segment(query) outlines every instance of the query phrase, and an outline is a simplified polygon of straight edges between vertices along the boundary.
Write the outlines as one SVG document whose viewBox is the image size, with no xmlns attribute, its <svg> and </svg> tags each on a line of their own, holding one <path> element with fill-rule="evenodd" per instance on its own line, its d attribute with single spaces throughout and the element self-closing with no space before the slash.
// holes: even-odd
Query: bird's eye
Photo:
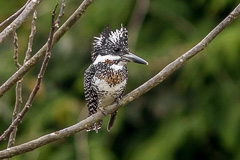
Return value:
<svg viewBox="0 0 240 160">
<path fill-rule="evenodd" d="M 116 52 L 119 52 L 120 50 L 120 48 L 114 48 L 115 53 Z"/>
</svg>

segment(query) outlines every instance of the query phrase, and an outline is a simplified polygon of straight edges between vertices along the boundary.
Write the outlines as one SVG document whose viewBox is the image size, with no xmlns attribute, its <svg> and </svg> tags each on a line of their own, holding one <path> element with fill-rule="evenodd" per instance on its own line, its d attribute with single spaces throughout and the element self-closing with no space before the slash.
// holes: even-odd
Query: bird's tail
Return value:
<svg viewBox="0 0 240 160">
<path fill-rule="evenodd" d="M 113 126 L 117 115 L 117 111 L 116 111 L 112 113 L 110 117 L 110 119 L 108 125 L 107 131 L 110 132 L 110 131 Z"/>
</svg>

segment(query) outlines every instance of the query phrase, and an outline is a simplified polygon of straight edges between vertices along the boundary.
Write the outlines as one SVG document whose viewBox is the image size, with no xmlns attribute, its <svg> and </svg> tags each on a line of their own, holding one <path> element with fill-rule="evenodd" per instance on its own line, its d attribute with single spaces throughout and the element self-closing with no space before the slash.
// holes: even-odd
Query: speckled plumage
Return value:
<svg viewBox="0 0 240 160">
<path fill-rule="evenodd" d="M 86 98 L 89 114 L 89 116 L 97 112 L 97 108 L 103 111 L 105 107 L 115 102 L 119 102 L 121 99 L 127 84 L 128 75 L 127 64 L 128 62 L 136 60 L 137 63 L 147 64 L 146 61 L 130 53 L 128 46 L 128 33 L 127 29 L 122 26 L 114 32 L 107 27 L 105 29 L 100 35 L 99 37 L 94 37 L 95 39 L 93 43 L 93 50 L 91 56 L 93 63 L 89 66 L 85 72 L 84 77 L 84 82 L 85 100 Z M 89 127 L 87 131 L 95 130 L 97 132 L 102 126 L 102 119 L 100 121 Z M 117 111 L 111 114 L 110 121 L 108 127 L 108 131 L 110 130 L 114 122 L 117 112 Z"/>
</svg>

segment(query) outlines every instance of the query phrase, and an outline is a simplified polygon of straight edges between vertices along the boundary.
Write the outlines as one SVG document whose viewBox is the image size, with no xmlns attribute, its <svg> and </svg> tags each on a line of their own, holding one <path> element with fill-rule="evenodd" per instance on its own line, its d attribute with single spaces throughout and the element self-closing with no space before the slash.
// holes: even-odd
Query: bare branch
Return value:
<svg viewBox="0 0 240 160">
<path fill-rule="evenodd" d="M 7 91 L 20 79 L 36 64 L 40 61 L 45 54 L 47 49 L 47 44 L 46 44 L 31 58 L 16 72 L 3 84 L 0 87 L 0 98 L 3 96 L 6 91 Z M 81 17 L 85 12 L 88 7 L 93 1 L 94 0 L 84 0 L 78 8 L 68 19 L 56 32 L 54 35 L 53 40 L 53 46 L 57 43 L 68 30 L 75 24 L 77 20 L 81 18 Z"/>
<path fill-rule="evenodd" d="M 14 121 L 17 117 L 18 114 L 20 110 L 21 104 L 22 106 L 22 79 L 18 81 L 16 87 L 16 100 L 14 109 L 13 114 L 12 121 Z M 9 137 L 8 148 L 13 146 L 15 142 L 15 139 L 17 131 L 17 127 L 18 126 L 14 127 Z"/>
<path fill-rule="evenodd" d="M 123 97 L 121 105 L 124 105 L 132 101 L 148 91 L 160 83 L 180 67 L 187 61 L 205 48 L 214 38 L 240 14 L 240 3 L 222 22 L 218 25 L 201 41 L 195 46 L 185 53 L 172 62 L 164 68 L 156 75 L 139 87 L 125 96 Z M 99 120 L 105 117 L 100 111 L 95 114 L 83 120 L 76 124 L 58 131 L 45 135 L 39 138 L 23 144 L 7 149 L 0 151 L 0 158 L 12 157 L 13 156 L 28 152 L 47 144 L 64 138 L 81 131 L 88 127 L 88 126 L 92 125 Z M 118 103 L 114 103 L 106 108 L 106 114 L 110 114 L 121 107 L 116 104 Z"/>
<path fill-rule="evenodd" d="M 14 48 L 14 57 L 13 55 L 14 62 L 18 70 L 21 66 L 20 63 L 18 61 L 18 37 L 16 32 L 14 30 L 14 42 L 13 40 Z"/>
<path fill-rule="evenodd" d="M 26 7 L 20 15 L 9 25 L 0 33 L 0 45 L 6 38 L 6 37 L 10 34 L 20 26 L 22 25 L 22 24 L 32 12 L 36 7 L 39 4 L 40 0 L 31 0 L 27 5 Z"/>
<path fill-rule="evenodd" d="M 18 114 L 19 114 L 20 110 L 20 108 L 23 102 L 22 101 L 22 84 L 23 78 L 17 82 L 16 89 L 16 97 L 15 106 L 14 108 L 12 122 L 16 119 Z M 37 18 L 37 14 L 36 9 L 33 14 L 33 17 L 31 25 L 31 32 L 29 37 L 28 48 L 25 56 L 24 63 L 29 59 L 31 54 L 32 50 L 33 39 L 36 31 L 36 27 L 35 23 Z M 21 66 L 18 61 L 18 38 L 16 32 L 14 32 L 14 60 L 15 64 L 17 67 L 18 70 Z M 16 125 L 11 132 L 9 137 L 8 148 L 13 146 L 15 142 L 15 139 L 17 131 L 17 125 Z"/>
<path fill-rule="evenodd" d="M 29 36 L 28 48 L 25 55 L 24 64 L 30 59 L 31 55 L 33 42 L 34 36 L 36 32 L 36 22 L 37 16 L 37 12 L 36 9 L 33 13 L 33 18 L 31 24 L 31 32 Z"/>
<path fill-rule="evenodd" d="M 58 29 L 59 27 L 59 23 L 64 14 L 64 9 L 66 5 L 66 4 L 65 0 L 62 0 L 62 4 L 60 10 L 59 17 L 58 15 L 56 22 L 55 20 L 55 25 Z"/>
<path fill-rule="evenodd" d="M 35 97 L 40 87 L 40 85 L 47 67 L 49 60 L 51 56 L 52 47 L 53 37 L 56 28 L 56 24 L 54 20 L 54 19 L 56 15 L 56 11 L 58 4 L 56 4 L 55 8 L 52 13 L 52 23 L 47 44 L 47 49 L 44 60 L 43 61 L 36 83 L 25 105 L 23 109 L 17 116 L 8 128 L 8 129 L 4 131 L 4 132 L 0 137 L 0 141 L 2 141 L 6 139 L 9 134 L 22 120 L 24 116 L 32 105 L 34 97 Z M 63 3 L 64 5 L 66 4 L 64 3 Z M 63 2 L 65 2 L 64 0 Z"/>
<path fill-rule="evenodd" d="M 9 23 L 10 22 L 22 13 L 22 11 L 26 8 L 27 4 L 32 0 L 28 0 L 24 5 L 24 6 L 17 11 L 17 12 L 13 14 L 5 20 L 0 24 L 0 28 L 6 26 L 8 22 Z"/>
<path fill-rule="evenodd" d="M 22 105 L 22 79 L 18 81 L 16 87 L 16 96 L 15 105 L 12 117 L 12 121 L 14 121 L 16 118 L 18 113 L 19 113 L 21 105 Z M 18 61 L 18 37 L 16 32 L 14 32 L 14 42 L 13 40 L 14 46 L 14 62 L 18 70 L 21 66 Z M 11 133 L 9 137 L 8 146 L 7 146 L 8 148 L 13 146 L 15 142 L 15 139 L 17 130 L 17 126 L 16 126 Z"/>
</svg>

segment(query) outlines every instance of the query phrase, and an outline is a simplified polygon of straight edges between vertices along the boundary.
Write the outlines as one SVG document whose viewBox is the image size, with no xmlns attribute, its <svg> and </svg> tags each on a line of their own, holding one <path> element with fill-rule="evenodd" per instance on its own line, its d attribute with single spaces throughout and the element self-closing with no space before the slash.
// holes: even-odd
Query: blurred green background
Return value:
<svg viewBox="0 0 240 160">
<path fill-rule="evenodd" d="M 106 124 L 109 117 L 105 118 L 103 127 L 98 134 L 93 132 L 87 133 L 83 132 L 37 149 L 31 152 L 12 158 L 14 160 L 106 160 L 189 160 L 197 159 L 218 160 L 240 159 L 240 41 L 240 18 L 228 27 L 201 53 L 189 61 L 185 65 L 159 85 L 145 94 L 120 109 L 115 125 L 109 134 L 106 130 Z M 238 2 L 234 0 L 134 0 L 95 0 L 83 16 L 65 35 L 55 47 L 40 90 L 37 95 L 31 108 L 19 126 L 16 141 L 16 145 L 39 137 L 45 134 L 67 127 L 87 117 L 83 89 L 83 73 L 90 63 L 91 44 L 94 36 L 98 36 L 107 23 L 113 29 L 120 28 L 121 23 L 129 29 L 129 47 L 131 51 L 145 59 L 149 62 L 149 66 L 134 64 L 129 64 L 129 81 L 127 87 L 126 94 L 159 72 L 162 68 L 192 47 L 205 36 L 224 18 L 237 6 Z M 50 28 L 51 12 L 55 5 L 56 1 L 43 1 L 37 8 L 38 13 L 37 30 L 33 46 L 33 55 L 45 44 Z M 13 60 L 13 50 L 12 37 L 8 37 L 0 47 L 0 84 L 6 81 L 16 70 Z M 15 89 L 13 88 L 0 99 L 0 134 L 10 125 L 15 99 Z M 21 64 L 25 55 L 30 29 L 31 17 L 17 30 L 19 38 L 19 56 Z M 40 68 L 40 62 L 24 77 L 23 86 L 23 98 L 24 104 L 32 89 Z M 0 1 L 0 23 L 23 5 L 25 1 Z M 68 1 L 65 10 L 65 15 L 62 22 L 68 18 L 82 1 Z M 0 144 L 0 149 L 4 149 L 8 143 Z"/>
</svg>

